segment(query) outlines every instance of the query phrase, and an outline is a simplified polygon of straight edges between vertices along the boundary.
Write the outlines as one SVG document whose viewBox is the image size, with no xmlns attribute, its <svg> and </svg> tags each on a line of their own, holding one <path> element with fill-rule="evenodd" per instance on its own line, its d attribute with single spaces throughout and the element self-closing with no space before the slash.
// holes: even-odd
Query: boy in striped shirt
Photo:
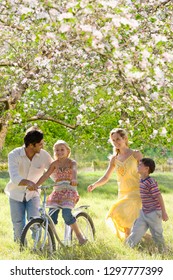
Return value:
<svg viewBox="0 0 173 280">
<path fill-rule="evenodd" d="M 130 247 L 134 247 L 142 238 L 145 234 L 149 228 L 151 233 L 154 241 L 157 245 L 161 252 L 164 248 L 164 241 L 163 234 L 162 221 L 168 221 L 168 216 L 166 212 L 163 199 L 161 194 L 158 188 L 158 185 L 155 179 L 151 178 L 149 175 L 154 172 L 155 168 L 155 163 L 152 159 L 148 158 L 143 158 L 139 163 L 138 167 L 138 171 L 141 176 L 140 185 L 140 194 L 142 202 L 142 208 L 140 214 L 138 218 L 135 222 L 132 229 L 130 234 L 126 241 L 126 242 Z"/>
</svg>

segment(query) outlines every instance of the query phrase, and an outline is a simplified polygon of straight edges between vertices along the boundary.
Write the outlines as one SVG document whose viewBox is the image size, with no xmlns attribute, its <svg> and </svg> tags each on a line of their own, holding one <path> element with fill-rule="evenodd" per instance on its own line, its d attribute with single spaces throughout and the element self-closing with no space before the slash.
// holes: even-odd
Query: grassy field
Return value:
<svg viewBox="0 0 173 280">
<path fill-rule="evenodd" d="M 40 259 L 79 260 L 151 260 L 173 260 L 173 217 L 172 204 L 173 192 L 172 187 L 173 177 L 173 173 L 155 173 L 153 175 L 158 181 L 165 203 L 169 217 L 169 221 L 163 223 L 164 234 L 167 250 L 167 252 L 163 254 L 159 254 L 153 243 L 147 244 L 149 243 L 143 240 L 140 245 L 134 249 L 130 249 L 117 239 L 105 222 L 105 217 L 111 205 L 113 204 L 117 197 L 117 187 L 115 174 L 107 184 L 97 189 L 91 193 L 87 193 L 87 186 L 99 178 L 103 173 L 103 171 L 79 171 L 78 178 L 79 184 L 78 188 L 81 198 L 77 205 L 88 204 L 91 206 L 89 212 L 93 219 L 96 230 L 96 237 L 94 243 L 83 246 L 77 246 L 58 250 L 51 256 L 38 255 L 33 253 L 20 252 L 18 245 L 13 242 L 13 235 L 9 209 L 8 199 L 3 192 L 6 183 L 9 179 L 7 172 L 0 172 L 0 226 L 0 260 L 36 260 Z"/>
</svg>

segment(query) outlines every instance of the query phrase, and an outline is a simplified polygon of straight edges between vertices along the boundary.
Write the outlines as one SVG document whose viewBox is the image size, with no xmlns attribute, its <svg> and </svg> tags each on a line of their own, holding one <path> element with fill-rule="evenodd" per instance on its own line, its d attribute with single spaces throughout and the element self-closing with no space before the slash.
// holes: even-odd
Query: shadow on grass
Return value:
<svg viewBox="0 0 173 280">
<path fill-rule="evenodd" d="M 0 171 L 0 178 L 4 179 L 9 178 L 9 174 L 8 171 Z"/>
<path fill-rule="evenodd" d="M 100 243 L 101 242 L 91 243 L 87 243 L 87 245 L 81 246 L 78 245 L 70 247 L 61 248 L 56 252 L 54 254 L 53 258 L 61 260 L 105 260 L 118 259 L 118 256 L 115 251 L 115 248 L 107 244 L 103 241 Z"/>
<path fill-rule="evenodd" d="M 161 260 L 172 260 L 173 252 L 173 248 L 171 244 L 167 244 L 165 245 L 165 249 L 159 251 L 158 247 L 156 245 L 152 239 L 147 241 L 143 239 L 142 240 L 136 247 L 136 250 L 142 255 L 148 255 L 152 257 L 150 258 L 157 259 L 158 259 L 158 255 Z"/>
<path fill-rule="evenodd" d="M 173 248 L 167 247 L 165 252 L 159 253 L 157 248 L 152 241 L 150 244 L 145 241 L 140 243 L 140 245 L 134 249 L 130 249 L 126 246 L 121 243 L 115 241 L 114 246 L 105 240 L 97 240 L 97 241 L 93 243 L 87 243 L 87 245 L 81 246 L 76 245 L 76 246 L 60 248 L 51 256 L 51 259 L 60 260 L 133 260 L 137 259 L 144 260 L 172 260 Z"/>
<path fill-rule="evenodd" d="M 4 189 L 6 185 L 9 180 L 9 175 L 8 171 L 0 171 L 0 193 L 4 193 Z"/>
</svg>

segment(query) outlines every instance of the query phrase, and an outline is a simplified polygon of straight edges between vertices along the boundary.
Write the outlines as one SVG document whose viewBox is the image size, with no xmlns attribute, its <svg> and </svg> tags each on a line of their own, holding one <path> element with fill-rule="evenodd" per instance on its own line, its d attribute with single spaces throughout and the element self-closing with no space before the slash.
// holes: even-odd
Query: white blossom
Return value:
<svg viewBox="0 0 173 280">
<path fill-rule="evenodd" d="M 34 104 L 36 104 L 32 101 L 30 101 L 30 107 L 34 107 Z"/>
<path fill-rule="evenodd" d="M 95 89 L 96 87 L 96 85 L 95 84 L 91 84 L 87 87 L 90 89 Z"/>
<path fill-rule="evenodd" d="M 25 84 L 27 82 L 27 78 L 24 78 L 21 82 L 21 84 Z"/>
<path fill-rule="evenodd" d="M 119 96 L 123 93 L 122 92 L 121 90 L 117 91 L 119 90 L 115 91 L 114 95 L 115 93 L 115 96 Z"/>
<path fill-rule="evenodd" d="M 101 32 L 99 30 L 95 29 L 94 29 L 92 33 L 93 33 L 93 37 L 94 35 L 97 39 L 102 40 L 103 36 Z"/>
<path fill-rule="evenodd" d="M 143 111 L 144 112 L 146 110 L 144 106 L 140 106 L 142 107 L 139 107 L 139 111 Z"/>
<path fill-rule="evenodd" d="M 173 53 L 164 52 L 162 55 L 165 61 L 170 62 L 172 62 L 173 60 Z"/>
<path fill-rule="evenodd" d="M 40 111 L 37 112 L 37 116 L 39 117 L 43 117 L 45 114 L 45 112 L 40 110 Z"/>
<path fill-rule="evenodd" d="M 146 50 L 144 50 L 141 52 L 144 59 L 146 59 L 150 57 L 151 55 L 151 53 Z"/>
<path fill-rule="evenodd" d="M 121 101 L 117 101 L 116 104 L 116 106 L 120 107 L 122 104 L 122 102 Z"/>
<path fill-rule="evenodd" d="M 79 106 L 79 110 L 82 111 L 86 111 L 87 107 L 85 104 L 83 104 Z"/>
<path fill-rule="evenodd" d="M 167 131 L 165 127 L 163 127 L 160 133 L 161 136 L 165 137 L 167 133 Z"/>
<path fill-rule="evenodd" d="M 113 20 L 112 18 L 112 23 L 113 23 L 115 27 L 120 27 L 121 25 L 120 21 L 120 17 L 118 16 L 114 16 Z"/>
<path fill-rule="evenodd" d="M 112 91 L 111 88 L 107 88 L 107 94 L 110 95 L 111 95 Z"/>
<path fill-rule="evenodd" d="M 159 95 L 158 94 L 157 92 L 153 92 L 151 95 L 151 97 L 153 100 L 157 100 Z"/>
<path fill-rule="evenodd" d="M 158 35 L 154 34 L 153 36 L 152 34 L 153 39 L 154 39 L 156 44 L 161 41 L 164 42 L 168 41 L 167 40 L 166 36 L 160 35 Z"/>
<path fill-rule="evenodd" d="M 118 48 L 119 48 L 119 43 L 117 39 L 118 38 L 112 37 L 111 39 L 111 43 L 113 47 Z"/>
<path fill-rule="evenodd" d="M 103 105 L 105 104 L 105 100 L 102 98 L 100 98 L 99 101 L 100 104 Z"/>
<path fill-rule="evenodd" d="M 85 32 L 92 32 L 93 28 L 91 25 L 82 25 L 81 23 L 80 28 L 81 30 Z"/>
<path fill-rule="evenodd" d="M 48 13 L 44 12 L 41 12 L 39 11 L 36 16 L 37 19 L 47 19 L 45 18 L 49 19 L 49 17 Z"/>
<path fill-rule="evenodd" d="M 63 13 L 58 15 L 58 17 L 57 17 L 59 21 L 62 21 L 64 19 L 70 19 L 74 17 L 72 13 L 68 12 L 69 13 Z"/>
<path fill-rule="evenodd" d="M 113 55 L 115 59 L 120 58 L 122 57 L 122 53 L 118 50 L 114 51 Z"/>
<path fill-rule="evenodd" d="M 77 122 L 76 121 L 77 125 L 80 125 L 83 118 L 83 116 L 84 115 L 80 114 L 76 116 Z"/>
<path fill-rule="evenodd" d="M 68 32 L 71 28 L 71 26 L 66 24 L 62 24 L 59 29 L 60 32 L 63 33 Z"/>
<path fill-rule="evenodd" d="M 156 67 L 154 68 L 155 74 L 155 78 L 158 83 L 163 84 L 164 82 L 164 72 L 159 68 L 161 67 Z"/>
<path fill-rule="evenodd" d="M 153 135 L 155 138 L 158 133 L 158 130 L 153 129 Z"/>
<path fill-rule="evenodd" d="M 132 69 L 133 65 L 131 63 L 127 63 L 129 64 L 126 64 L 125 69 L 127 71 L 131 69 Z"/>
<path fill-rule="evenodd" d="M 117 4 L 117 0 L 112 0 L 102 1 L 102 0 L 98 2 L 102 5 L 103 5 L 104 8 L 111 7 L 111 8 L 115 8 L 116 7 L 118 3 Z"/>
<path fill-rule="evenodd" d="M 130 124 L 130 121 L 128 117 L 125 122 L 126 124 Z"/>
<path fill-rule="evenodd" d="M 138 45 L 139 41 L 139 37 L 137 35 L 133 35 L 132 37 L 131 35 L 131 41 L 135 44 L 133 45 Z"/>
<path fill-rule="evenodd" d="M 97 110 L 93 107 L 90 107 L 91 112 L 95 112 Z"/>
<path fill-rule="evenodd" d="M 21 8 L 20 6 L 20 10 L 19 13 L 22 14 L 26 14 L 31 12 L 34 11 L 30 8 L 22 6 Z"/>
<path fill-rule="evenodd" d="M 54 94 L 57 95 L 59 94 L 59 91 L 57 89 L 53 89 Z"/>
<path fill-rule="evenodd" d="M 134 108 L 132 106 L 128 106 L 130 107 L 126 108 L 132 112 L 134 111 Z"/>
</svg>

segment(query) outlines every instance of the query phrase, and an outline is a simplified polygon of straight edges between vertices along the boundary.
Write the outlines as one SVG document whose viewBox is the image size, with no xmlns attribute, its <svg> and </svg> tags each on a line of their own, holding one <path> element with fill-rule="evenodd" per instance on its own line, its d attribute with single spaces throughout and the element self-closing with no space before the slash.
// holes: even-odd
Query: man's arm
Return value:
<svg viewBox="0 0 173 280">
<path fill-rule="evenodd" d="M 8 168 L 11 181 L 16 185 L 20 186 L 24 186 L 25 189 L 26 187 L 30 190 L 34 190 L 35 183 L 34 183 L 30 180 L 24 179 L 19 173 L 19 165 L 17 153 L 13 151 L 9 153 L 8 158 Z"/>
</svg>

